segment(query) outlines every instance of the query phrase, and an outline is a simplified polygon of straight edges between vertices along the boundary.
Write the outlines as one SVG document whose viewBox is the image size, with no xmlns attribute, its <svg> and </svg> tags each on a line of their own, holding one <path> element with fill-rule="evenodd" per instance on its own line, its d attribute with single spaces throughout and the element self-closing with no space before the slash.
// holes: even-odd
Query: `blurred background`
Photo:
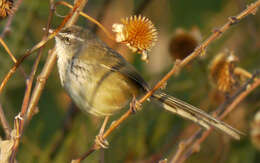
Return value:
<svg viewBox="0 0 260 163">
<path fill-rule="evenodd" d="M 188 0 L 89 0 L 84 12 L 97 19 L 110 31 L 113 23 L 120 23 L 120 19 L 133 15 L 141 14 L 149 18 L 158 30 L 158 41 L 150 53 L 150 59 L 149 63 L 142 62 L 139 54 L 134 54 L 125 46 L 116 44 L 110 40 L 92 23 L 81 17 L 77 24 L 86 27 L 92 28 L 107 44 L 120 53 L 135 66 L 151 86 L 161 79 L 172 67 L 176 59 L 182 59 L 216 29 L 228 21 L 228 17 L 236 15 L 246 7 L 253 0 L 198 0 L 194 1 Z M 26 128 L 17 156 L 17 160 L 22 163 L 40 163 L 53 162 L 57 163 L 70 162 L 71 159 L 79 156 L 90 148 L 104 118 L 99 118 L 81 112 L 75 107 L 61 86 L 56 66 L 49 78 L 38 105 L 39 111 L 32 119 L 30 123 Z M 173 76 L 168 82 L 165 91 L 174 96 L 190 103 L 208 112 L 215 110 L 229 96 L 245 82 L 241 79 L 229 89 L 220 89 L 218 82 L 214 81 L 215 76 L 210 76 L 212 70 L 211 66 L 214 58 L 222 53 L 235 55 L 237 59 L 233 64 L 246 70 L 251 73 L 260 68 L 260 12 L 255 15 L 247 17 L 227 31 L 221 38 L 211 44 L 206 50 L 203 56 L 196 59 L 182 70 L 178 76 Z M 158 162 L 158 160 L 166 158 L 171 159 L 174 155 L 180 141 L 190 137 L 199 127 L 185 120 L 160 109 L 155 105 L 146 102 L 143 106 L 143 110 L 132 116 L 108 137 L 110 144 L 109 149 L 96 152 L 82 162 L 138 162 L 143 163 Z M 251 93 L 224 121 L 247 134 L 241 141 L 236 141 L 225 135 L 214 131 L 201 146 L 200 151 L 189 158 L 186 162 L 212 162 L 247 163 L 260 162 L 260 136 L 249 136 L 252 130 L 259 130 L 260 124 L 253 120 L 260 107 L 260 89 L 258 88 Z M 49 1 L 35 0 L 24 0 L 15 14 L 10 30 L 3 39 L 17 58 L 21 57 L 27 50 L 40 41 L 44 33 L 43 29 L 46 25 L 49 12 Z M 0 102 L 4 110 L 9 123 L 13 126 L 13 120 L 20 110 L 25 88 L 25 81 L 23 76 L 18 70 L 8 83 L 0 97 Z M 13 64 L 3 47 L 0 47 L 0 80 L 4 77 Z M 50 27 L 57 28 L 63 19 L 57 15 L 66 15 L 70 9 L 59 5 Z M 32 55 L 23 62 L 22 66 L 29 75 L 36 55 Z M 47 44 L 37 74 L 41 70 L 48 54 L 48 50 L 54 46 L 53 40 Z M 110 118 L 110 123 L 118 118 L 125 112 L 127 108 Z M 0 32 L 4 27 L 8 18 L 0 20 Z M 1 137 L 4 138 L 4 131 L 0 128 Z M 73 0 L 67 0 L 71 5 Z"/>
</svg>

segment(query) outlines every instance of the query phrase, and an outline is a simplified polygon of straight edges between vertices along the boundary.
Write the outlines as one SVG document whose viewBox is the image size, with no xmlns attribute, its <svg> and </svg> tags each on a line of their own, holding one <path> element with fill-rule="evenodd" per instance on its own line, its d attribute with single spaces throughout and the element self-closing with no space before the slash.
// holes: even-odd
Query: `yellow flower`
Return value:
<svg viewBox="0 0 260 163">
<path fill-rule="evenodd" d="M 126 44 L 133 52 L 137 52 L 142 54 L 142 59 L 147 61 L 148 56 L 147 52 L 154 46 L 156 41 L 157 41 L 157 32 L 154 26 L 151 21 L 147 18 L 140 15 L 138 16 L 132 16 L 129 18 L 121 19 L 121 24 L 113 24 L 112 29 L 116 34 L 116 41 L 122 43 Z"/>
</svg>

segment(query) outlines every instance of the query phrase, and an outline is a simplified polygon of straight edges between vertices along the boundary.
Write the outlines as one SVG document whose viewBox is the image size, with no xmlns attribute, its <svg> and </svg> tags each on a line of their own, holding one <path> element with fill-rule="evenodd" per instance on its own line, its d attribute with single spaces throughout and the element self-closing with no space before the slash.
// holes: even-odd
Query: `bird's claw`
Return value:
<svg viewBox="0 0 260 163">
<path fill-rule="evenodd" d="M 142 108 L 141 103 L 139 101 L 138 102 L 134 96 L 130 104 L 130 108 L 132 111 L 132 113 L 136 113 L 136 112 L 141 110 Z"/>
<path fill-rule="evenodd" d="M 104 139 L 103 135 L 100 135 L 100 134 L 96 136 L 95 140 L 95 144 L 102 148 L 107 149 L 109 145 L 109 142 L 105 139 Z"/>
</svg>

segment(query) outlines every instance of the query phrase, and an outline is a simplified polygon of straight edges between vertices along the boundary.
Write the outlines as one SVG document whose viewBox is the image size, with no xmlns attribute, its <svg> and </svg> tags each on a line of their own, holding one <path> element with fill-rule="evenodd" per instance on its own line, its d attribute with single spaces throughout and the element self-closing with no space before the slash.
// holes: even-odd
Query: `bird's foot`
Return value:
<svg viewBox="0 0 260 163">
<path fill-rule="evenodd" d="M 142 108 L 142 107 L 141 103 L 137 100 L 135 96 L 134 96 L 130 104 L 130 108 L 132 111 L 132 113 L 136 113 L 136 112 L 141 110 Z"/>
<path fill-rule="evenodd" d="M 95 144 L 100 148 L 102 148 L 107 149 L 109 146 L 109 144 L 107 140 L 105 138 L 104 140 L 103 134 L 100 134 L 96 136 L 95 140 Z"/>
</svg>

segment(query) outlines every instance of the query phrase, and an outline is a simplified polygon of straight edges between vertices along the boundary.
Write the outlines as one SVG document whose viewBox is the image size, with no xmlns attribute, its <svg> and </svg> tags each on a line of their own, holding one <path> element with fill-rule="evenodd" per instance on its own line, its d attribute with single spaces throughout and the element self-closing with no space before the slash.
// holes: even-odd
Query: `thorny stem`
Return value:
<svg viewBox="0 0 260 163">
<path fill-rule="evenodd" d="M 256 78 L 257 73 L 253 75 L 251 79 L 246 83 L 244 85 L 241 89 L 242 91 L 238 90 L 239 94 L 238 96 L 235 92 L 234 97 L 236 98 L 230 98 L 232 99 L 231 103 L 229 100 L 224 103 L 225 108 L 224 112 L 220 112 L 222 109 L 223 111 L 222 106 L 218 107 L 214 113 L 212 114 L 220 118 L 221 119 L 225 118 L 229 113 L 235 109 L 238 104 L 242 101 L 254 90 L 258 87 L 260 86 L 260 79 Z M 203 132 L 201 129 L 196 132 L 188 139 L 186 141 L 182 141 L 184 144 L 184 149 L 179 147 L 174 157 L 170 163 L 183 162 L 191 155 L 198 150 L 194 150 L 199 147 L 202 142 L 209 136 L 212 130 L 212 129 Z M 227 102 L 229 105 L 225 106 Z"/>
<path fill-rule="evenodd" d="M 17 144 L 17 145 L 13 147 L 19 148 L 18 147 L 20 141 L 20 139 L 23 133 L 24 125 L 24 119 L 26 119 L 25 115 L 28 109 L 28 106 L 30 98 L 32 87 L 32 86 L 37 69 L 42 55 L 44 46 L 42 46 L 39 51 L 36 59 L 33 66 L 32 71 L 27 82 L 27 85 L 23 101 L 21 109 L 21 111 L 19 114 L 19 115 L 21 118 L 20 122 L 19 119 L 15 120 L 16 121 L 18 125 L 16 125 L 16 130 L 18 137 L 19 138 L 15 139 L 15 144 Z M 53 14 L 52 10 L 51 10 L 48 18 L 46 32 L 44 36 L 43 37 L 43 41 L 48 35 L 48 31 L 53 15 Z M 15 154 L 13 154 L 13 158 L 10 159 L 13 160 L 15 156 Z M 13 152 L 14 151 L 18 149 L 13 148 Z"/>
<path fill-rule="evenodd" d="M 102 23 L 102 19 L 103 21 L 104 19 L 107 14 L 107 10 L 108 10 L 110 5 L 112 1 L 113 0 L 106 0 L 104 1 L 103 2 L 102 6 L 99 10 L 99 13 L 96 18 L 96 21 Z M 98 28 L 96 27 L 98 27 L 95 23 L 91 30 L 95 33 L 97 33 Z"/>
<path fill-rule="evenodd" d="M 67 22 L 68 20 L 69 22 L 70 17 L 73 16 L 71 12 L 70 14 L 66 16 L 60 26 L 52 33 L 45 39 L 43 39 L 28 51 L 27 50 L 26 54 L 21 57 L 21 59 L 19 59 L 9 71 L 7 75 L 4 78 L 0 86 L 0 93 L 1 93 L 6 84 L 11 77 L 15 72 L 16 70 L 24 60 L 26 58 L 32 54 L 34 52 L 40 48 L 48 42 L 46 41 L 48 41 L 56 36 L 58 32 L 62 29 Z M 77 8 L 74 8 L 72 9 L 76 11 Z"/>
<path fill-rule="evenodd" d="M 52 49 L 49 54 L 42 71 L 38 77 L 36 85 L 33 91 L 28 110 L 27 115 L 28 120 L 30 120 L 34 112 L 34 110 L 39 100 L 41 94 L 45 85 L 47 79 L 51 72 L 56 61 L 56 54 L 55 49 Z M 87 0 L 75 0 L 75 2 L 80 2 L 80 6 L 77 9 L 77 11 L 80 11 L 83 9 L 87 2 Z M 67 23 L 65 23 L 65 26 L 70 26 L 76 22 L 78 17 L 74 17 L 70 19 L 71 21 Z M 73 12 L 74 14 L 79 15 L 79 13 L 77 12 L 78 13 Z M 76 4 L 76 3 L 75 3 L 74 8 Z M 66 19 L 65 17 L 64 21 Z"/>
<path fill-rule="evenodd" d="M 227 23 L 217 30 L 216 30 L 200 45 L 189 55 L 179 63 L 177 63 L 149 92 L 137 102 L 142 103 L 148 99 L 157 89 L 161 88 L 164 84 L 174 73 L 178 73 L 181 69 L 183 67 L 200 55 L 200 54 L 204 52 L 205 50 L 209 45 L 211 43 L 216 40 L 233 25 L 237 24 L 240 20 L 251 14 L 253 14 L 254 15 L 257 9 L 260 5 L 260 0 L 259 0 L 250 5 L 244 10 L 236 16 L 235 17 L 231 17 L 229 18 Z M 125 120 L 131 115 L 132 111 L 130 108 L 126 113 L 125 113 L 116 121 L 110 126 L 104 134 L 104 138 L 105 138 L 113 131 Z M 95 143 L 90 149 L 89 151 L 88 151 L 81 157 L 74 161 L 76 161 L 83 160 L 95 151 L 99 149 Z"/>
<path fill-rule="evenodd" d="M 0 42 L 10 57 L 15 64 L 17 61 L 17 60 L 12 53 L 2 38 L 0 36 Z M 24 76 L 26 80 L 27 76 L 23 69 L 22 68 L 20 69 L 22 74 L 24 75 Z"/>
<path fill-rule="evenodd" d="M 16 59 L 10 50 L 1 37 L 0 38 L 0 42 L 6 51 L 9 55 L 15 64 L 17 61 Z"/>
<path fill-rule="evenodd" d="M 2 125 L 7 139 L 11 138 L 11 127 L 9 125 L 8 121 L 6 119 L 3 109 L 1 103 L 0 106 L 0 120 Z"/>
<path fill-rule="evenodd" d="M 248 8 L 241 12 L 241 13 L 234 17 L 230 17 L 228 22 L 225 24 L 219 29 L 214 31 L 214 32 L 211 36 L 195 49 L 196 50 L 189 55 L 183 60 L 181 62 L 178 66 L 173 67 L 170 72 L 163 77 L 154 87 L 151 91 L 146 94 L 140 101 L 141 103 L 151 96 L 154 92 L 162 86 L 174 73 L 179 72 L 180 69 L 186 65 L 191 61 L 201 54 L 207 48 L 210 43 L 217 39 L 226 31 L 233 25 L 237 23 L 242 19 L 248 15 L 251 14 L 255 14 L 256 10 L 260 5 L 260 0 L 258 0 L 258 1 L 248 6 Z"/>
<path fill-rule="evenodd" d="M 3 32 L 2 32 L 0 37 L 3 38 L 4 38 L 5 34 L 9 31 L 11 25 L 15 14 L 21 4 L 23 0 L 17 0 L 12 10 L 13 13 L 10 15 L 5 26 L 3 30 Z"/>
<path fill-rule="evenodd" d="M 64 19 L 60 26 L 50 35 L 49 35 L 47 40 L 44 40 L 44 39 L 32 48 L 29 52 L 29 54 L 41 47 L 50 39 L 54 37 L 64 26 L 64 25 L 68 25 L 66 26 L 73 24 L 77 20 L 78 14 L 78 9 L 82 9 L 84 5 L 85 5 L 87 1 L 85 0 L 75 0 L 75 4 L 73 9 L 72 10 Z M 20 138 L 22 135 L 24 124 L 24 116 L 27 112 L 27 108 L 29 101 L 31 86 L 29 87 L 27 87 L 24 99 L 24 102 L 22 106 L 21 114 L 17 115 L 20 117 L 16 119 L 15 120 L 17 134 L 17 138 L 15 140 L 14 145 L 12 149 L 12 152 L 10 160 L 13 163 L 15 159 L 15 155 L 16 155 L 20 140 Z M 31 76 L 31 83 L 32 81 L 40 58 L 39 56 L 36 60 Z"/>
<path fill-rule="evenodd" d="M 106 35 L 112 40 L 115 40 L 114 36 L 101 24 L 93 18 L 83 12 L 80 12 L 80 16 L 81 15 L 98 26 L 99 28 L 103 30 Z M 73 6 L 64 1 L 57 1 L 55 5 L 61 4 L 62 5 L 66 6 L 70 8 L 74 7 Z"/>
<path fill-rule="evenodd" d="M 24 59 L 30 55 L 30 53 L 27 53 L 19 59 L 9 71 L 5 77 L 4 78 L 2 82 L 1 81 L 0 90 L 0 94 L 1 94 L 3 89 L 8 81 L 15 72 L 18 67 L 24 60 Z"/>
</svg>

